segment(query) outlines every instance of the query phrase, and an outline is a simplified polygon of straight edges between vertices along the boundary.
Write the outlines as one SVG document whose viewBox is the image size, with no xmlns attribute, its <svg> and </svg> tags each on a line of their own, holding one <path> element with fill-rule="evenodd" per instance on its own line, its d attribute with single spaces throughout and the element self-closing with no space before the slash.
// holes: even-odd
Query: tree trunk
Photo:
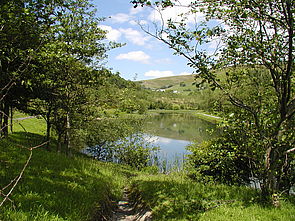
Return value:
<svg viewBox="0 0 295 221">
<path fill-rule="evenodd" d="M 46 132 L 46 141 L 48 142 L 46 146 L 46 149 L 49 150 L 50 150 L 50 139 L 51 125 L 52 125 L 51 122 L 50 117 L 51 113 L 51 109 L 50 106 L 46 114 L 46 121 L 47 125 Z"/>
<path fill-rule="evenodd" d="M 9 114 L 10 110 L 9 103 L 4 99 L 3 117 L 2 131 L 5 138 L 6 137 L 8 136 L 9 119 Z"/>
<path fill-rule="evenodd" d="M 0 138 L 2 138 L 2 132 L 3 118 L 3 103 L 1 99 L 0 102 Z"/>
<path fill-rule="evenodd" d="M 66 146 L 66 151 L 67 155 L 69 155 L 70 157 L 71 153 L 71 133 L 70 129 L 71 131 L 70 117 L 69 113 L 67 113 L 66 120 L 66 137 L 67 141 Z"/>
<path fill-rule="evenodd" d="M 265 178 L 262 187 L 262 191 L 263 197 L 267 198 L 272 201 L 272 203 L 275 207 L 279 207 L 280 206 L 279 197 L 278 199 L 279 193 L 280 193 L 284 191 L 284 186 L 282 182 L 284 182 L 285 181 L 281 179 L 285 168 L 288 165 L 284 165 L 287 163 L 284 158 L 284 154 L 283 154 L 281 149 L 277 147 L 270 146 L 267 150 L 266 152 L 265 171 Z M 275 142 L 278 143 L 279 141 Z"/>
<path fill-rule="evenodd" d="M 58 137 L 57 152 L 61 153 L 59 152 L 61 152 L 62 144 L 62 134 L 59 130 L 58 133 Z"/>
<path fill-rule="evenodd" d="M 11 105 L 10 110 L 10 130 L 12 134 L 13 132 L 13 108 Z"/>
<path fill-rule="evenodd" d="M 47 122 L 46 135 L 46 142 L 47 140 L 46 149 L 49 150 L 50 150 L 50 135 L 51 127 L 51 123 L 49 119 L 47 119 L 46 124 Z"/>
</svg>

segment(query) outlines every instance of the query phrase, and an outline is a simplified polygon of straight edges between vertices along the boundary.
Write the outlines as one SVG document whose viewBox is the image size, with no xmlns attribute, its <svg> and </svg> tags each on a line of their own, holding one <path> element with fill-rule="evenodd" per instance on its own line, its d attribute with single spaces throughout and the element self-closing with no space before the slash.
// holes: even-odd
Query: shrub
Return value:
<svg viewBox="0 0 295 221">
<path fill-rule="evenodd" d="M 239 151 L 239 147 L 229 143 L 224 143 L 225 140 L 223 138 L 219 138 L 212 141 L 208 142 L 207 141 L 200 144 L 191 144 L 187 149 L 192 153 L 188 157 L 188 163 L 190 170 L 190 177 L 197 180 L 206 182 L 211 181 L 219 182 L 229 184 L 245 184 L 250 182 L 251 172 L 250 168 L 248 164 L 248 159 Z"/>
</svg>

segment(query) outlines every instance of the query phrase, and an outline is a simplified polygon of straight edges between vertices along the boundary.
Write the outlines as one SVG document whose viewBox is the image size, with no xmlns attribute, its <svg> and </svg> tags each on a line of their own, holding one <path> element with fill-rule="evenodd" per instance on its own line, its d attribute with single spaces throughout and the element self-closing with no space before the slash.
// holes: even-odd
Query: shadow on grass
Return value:
<svg viewBox="0 0 295 221">
<path fill-rule="evenodd" d="M 99 169 L 99 164 L 93 160 L 80 157 L 75 157 L 69 158 L 62 154 L 45 151 L 44 147 L 33 150 L 32 158 L 21 180 L 14 190 L 11 199 L 16 207 L 16 212 L 23 212 L 23 214 L 28 214 L 32 218 L 41 211 L 71 220 L 77 220 L 77 216 L 81 220 L 89 220 L 93 214 L 97 203 L 110 198 L 112 190 L 117 188 L 109 175 L 101 173 Z M 8 184 L 13 178 L 19 174 L 29 155 L 29 151 L 21 147 L 30 147 L 38 145 L 44 141 L 44 136 L 32 133 L 18 132 L 11 135 L 7 138 L 0 141 L 0 189 Z M 10 204 L 6 203 L 6 209 L 10 208 Z M 4 216 L 3 220 L 10 220 Z"/>
<path fill-rule="evenodd" d="M 137 180 L 134 185 L 142 193 L 143 199 L 152 209 L 153 207 L 154 217 L 158 220 L 182 220 L 186 219 L 191 220 L 198 220 L 203 213 L 207 211 L 223 205 L 230 205 L 245 208 L 255 204 L 261 206 L 265 205 L 260 202 L 260 193 L 253 189 L 245 187 L 218 185 L 208 185 L 192 182 L 187 179 L 171 179 L 167 178 L 155 180 L 155 178 L 151 178 L 151 180 Z"/>
</svg>

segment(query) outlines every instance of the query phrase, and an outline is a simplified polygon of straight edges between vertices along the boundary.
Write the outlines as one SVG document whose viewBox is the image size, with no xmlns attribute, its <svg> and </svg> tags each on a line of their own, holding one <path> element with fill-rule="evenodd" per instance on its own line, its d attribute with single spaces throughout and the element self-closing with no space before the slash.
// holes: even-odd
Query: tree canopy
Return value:
<svg viewBox="0 0 295 221">
<path fill-rule="evenodd" d="M 255 177 L 260 180 L 263 193 L 272 193 L 290 188 L 294 181 L 291 174 L 293 162 L 294 140 L 295 142 L 294 129 L 295 98 L 294 83 L 294 15 L 295 3 L 291 0 L 280 1 L 248 0 L 233 1 L 229 0 L 219 1 L 212 0 L 204 1 L 194 1 L 184 6 L 181 1 L 154 1 L 136 0 L 132 2 L 135 7 L 145 6 L 156 8 L 160 13 L 168 7 L 175 7 L 180 6 L 188 8 L 187 13 L 181 14 L 181 19 L 177 21 L 169 20 L 157 25 L 154 32 L 143 27 L 149 34 L 162 41 L 174 50 L 176 54 L 184 56 L 188 61 L 188 65 L 194 68 L 201 81 L 210 85 L 212 89 L 219 89 L 225 94 L 232 107 L 227 109 L 229 114 L 234 117 L 229 119 L 229 130 L 225 130 L 226 134 L 237 131 L 238 136 L 226 140 L 232 144 L 239 143 L 238 149 L 243 150 L 243 155 L 249 156 L 247 160 L 255 166 Z M 197 22 L 193 25 L 189 23 L 188 17 L 197 13 L 202 13 L 205 19 Z M 210 42 L 214 42 L 216 46 L 215 51 L 204 50 Z M 218 76 L 217 74 L 220 69 L 226 70 L 223 76 Z M 289 186 L 285 187 L 286 179 Z M 227 145 L 224 140 L 221 145 Z M 240 140 L 242 134 L 245 138 Z"/>
</svg>

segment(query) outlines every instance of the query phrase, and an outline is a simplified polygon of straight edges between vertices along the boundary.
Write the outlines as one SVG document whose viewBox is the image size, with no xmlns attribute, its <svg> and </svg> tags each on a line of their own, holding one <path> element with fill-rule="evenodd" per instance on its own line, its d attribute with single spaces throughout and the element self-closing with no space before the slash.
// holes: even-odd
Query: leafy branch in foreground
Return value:
<svg viewBox="0 0 295 221">
<path fill-rule="evenodd" d="M 184 6 L 181 1 L 172 1 L 168 0 L 158 1 L 135 0 L 131 1 L 135 7 L 143 5 L 156 8 L 161 15 L 167 8 L 176 7 L 180 5 L 187 7 L 187 11 L 179 15 L 177 20 L 170 19 L 166 22 L 163 18 L 156 26 L 154 31 L 143 27 L 149 34 L 165 43 L 174 50 L 175 54 L 183 56 L 189 61 L 188 65 L 194 68 L 198 78 L 209 85 L 213 90 L 218 89 L 222 91 L 228 99 L 225 108 L 225 119 L 230 115 L 235 117 L 230 118 L 226 128 L 232 128 L 223 132 L 230 133 L 236 131 L 226 144 L 222 143 L 218 145 L 230 145 L 234 146 L 238 143 L 243 150 L 243 155 L 254 156 L 247 159 L 257 167 L 253 170 L 255 178 L 261 183 L 262 194 L 266 196 L 289 190 L 294 183 L 294 179 L 290 172 L 294 170 L 294 156 L 293 147 L 295 139 L 294 126 L 295 103 L 294 78 L 294 15 L 295 3 L 291 0 L 282 1 L 248 0 L 233 1 L 229 0 L 216 1 L 216 0 L 192 1 Z M 192 24 L 191 20 L 198 14 L 202 14 L 203 19 Z M 211 42 L 218 46 L 215 51 L 206 50 Z"/>
</svg>

